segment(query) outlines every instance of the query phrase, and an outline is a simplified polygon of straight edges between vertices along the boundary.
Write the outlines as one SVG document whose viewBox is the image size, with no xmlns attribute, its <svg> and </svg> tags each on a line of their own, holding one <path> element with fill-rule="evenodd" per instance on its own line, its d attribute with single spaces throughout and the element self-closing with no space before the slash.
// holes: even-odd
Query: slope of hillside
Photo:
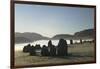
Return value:
<svg viewBox="0 0 100 69">
<path fill-rule="evenodd" d="M 28 32 L 22 33 L 16 32 L 15 35 L 15 41 L 16 39 L 15 43 L 30 42 L 43 39 L 48 39 L 48 38 L 36 33 L 32 33 Z"/>
<path fill-rule="evenodd" d="M 88 29 L 84 30 L 77 32 L 73 35 L 67 34 L 58 34 L 51 38 L 54 39 L 58 39 L 62 38 L 67 39 L 82 39 L 80 38 L 84 39 L 93 38 L 94 36 L 94 30 L 92 29 Z"/>
<path fill-rule="evenodd" d="M 94 30 L 92 29 L 88 29 L 78 32 L 77 31 L 74 35 L 74 37 L 87 38 L 93 38 L 95 33 L 94 34 Z"/>
<path fill-rule="evenodd" d="M 15 43 L 23 43 L 32 42 L 30 39 L 23 37 L 16 37 L 15 39 Z"/>
<path fill-rule="evenodd" d="M 59 38 L 68 39 L 72 39 L 73 37 L 73 35 L 67 34 L 57 34 L 59 35 L 55 35 L 54 37 L 51 38 L 53 39 L 61 39 Z"/>
</svg>

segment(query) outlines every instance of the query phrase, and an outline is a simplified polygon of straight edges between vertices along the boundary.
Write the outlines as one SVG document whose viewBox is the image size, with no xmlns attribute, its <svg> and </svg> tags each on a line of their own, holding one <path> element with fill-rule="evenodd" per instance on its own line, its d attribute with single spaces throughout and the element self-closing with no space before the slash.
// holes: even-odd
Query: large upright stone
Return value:
<svg viewBox="0 0 100 69">
<path fill-rule="evenodd" d="M 29 52 L 31 56 L 35 56 L 36 55 L 35 48 L 32 44 L 32 46 L 30 48 Z"/>
<path fill-rule="evenodd" d="M 83 43 L 81 38 L 80 41 L 81 45 Z"/>
<path fill-rule="evenodd" d="M 23 52 L 29 52 L 30 50 L 31 45 L 29 44 L 25 46 L 24 45 Z"/>
<path fill-rule="evenodd" d="M 41 55 L 41 48 L 40 44 L 36 44 L 35 47 L 36 56 L 37 55 Z"/>
<path fill-rule="evenodd" d="M 35 49 L 41 49 L 40 44 L 36 44 L 35 47 Z"/>
<path fill-rule="evenodd" d="M 48 43 L 48 49 L 51 57 L 52 56 L 56 56 L 56 47 L 52 44 L 51 39 Z"/>
<path fill-rule="evenodd" d="M 49 47 L 53 46 L 52 45 L 51 39 L 50 41 L 49 39 L 48 46 Z"/>
<path fill-rule="evenodd" d="M 57 51 L 57 55 L 60 56 L 67 56 L 68 52 L 68 46 L 66 40 L 62 39 L 60 39 L 58 44 Z"/>
<path fill-rule="evenodd" d="M 41 50 L 41 55 L 44 56 L 49 56 L 48 46 L 47 48 L 44 44 Z"/>
<path fill-rule="evenodd" d="M 73 40 L 71 38 L 70 43 L 71 44 L 73 44 Z"/>
</svg>

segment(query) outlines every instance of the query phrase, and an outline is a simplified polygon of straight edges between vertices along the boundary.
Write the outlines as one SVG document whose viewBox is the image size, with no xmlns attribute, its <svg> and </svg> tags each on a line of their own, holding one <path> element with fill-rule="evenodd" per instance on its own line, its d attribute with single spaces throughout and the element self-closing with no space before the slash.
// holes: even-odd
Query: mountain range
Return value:
<svg viewBox="0 0 100 69">
<path fill-rule="evenodd" d="M 86 39 L 93 38 L 94 34 L 94 29 L 85 29 L 87 30 L 78 31 L 80 32 L 75 32 L 74 35 L 66 34 L 57 34 L 51 38 L 43 36 L 37 33 L 30 32 L 26 32 L 22 33 L 18 32 L 15 33 L 15 43 L 21 43 L 32 42 L 38 40 L 47 40 L 52 39 L 53 40 L 62 38 L 65 39 Z"/>
</svg>

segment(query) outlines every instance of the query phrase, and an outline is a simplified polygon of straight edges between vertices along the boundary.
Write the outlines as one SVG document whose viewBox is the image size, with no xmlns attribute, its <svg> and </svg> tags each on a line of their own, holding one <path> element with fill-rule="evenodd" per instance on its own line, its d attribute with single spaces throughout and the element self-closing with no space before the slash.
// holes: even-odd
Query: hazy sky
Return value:
<svg viewBox="0 0 100 69">
<path fill-rule="evenodd" d="M 33 32 L 38 33 L 44 36 L 51 37 L 57 34 L 74 34 L 76 32 L 86 29 L 93 28 L 94 26 L 94 9 L 92 8 L 86 8 L 70 7 L 64 7 L 52 6 L 38 5 L 34 5 L 20 4 L 16 4 L 15 7 L 15 32 Z"/>
</svg>

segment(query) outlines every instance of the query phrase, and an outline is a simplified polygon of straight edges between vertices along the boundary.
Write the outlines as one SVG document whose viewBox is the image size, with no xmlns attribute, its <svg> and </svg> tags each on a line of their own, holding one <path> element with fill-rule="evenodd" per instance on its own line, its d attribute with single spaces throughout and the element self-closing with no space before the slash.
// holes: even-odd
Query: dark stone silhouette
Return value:
<svg viewBox="0 0 100 69">
<path fill-rule="evenodd" d="M 40 44 L 36 44 L 35 47 L 36 56 L 37 55 L 41 55 L 41 48 Z"/>
<path fill-rule="evenodd" d="M 51 39 L 50 41 L 49 39 L 48 46 L 49 47 L 53 46 L 52 45 Z"/>
<path fill-rule="evenodd" d="M 35 47 L 35 49 L 41 49 L 40 44 L 36 44 Z"/>
<path fill-rule="evenodd" d="M 24 52 L 30 52 L 28 53 L 32 56 L 34 56 L 38 54 L 44 56 L 67 56 L 68 54 L 68 46 L 66 40 L 62 39 L 60 39 L 57 47 L 52 44 L 51 39 L 48 43 L 48 47 L 45 45 L 43 45 L 42 49 L 38 43 L 36 46 L 32 46 L 34 45 L 31 46 L 29 43 L 27 46 L 24 46 L 23 51 Z M 72 40 L 70 40 L 70 43 L 73 44 Z M 40 53 L 39 51 L 40 49 Z"/>
<path fill-rule="evenodd" d="M 82 44 L 82 39 L 80 39 L 80 43 Z"/>
<path fill-rule="evenodd" d="M 95 42 L 94 38 L 92 41 L 93 42 Z"/>
<path fill-rule="evenodd" d="M 24 45 L 23 52 L 29 52 L 31 45 L 29 44 L 25 46 Z"/>
<path fill-rule="evenodd" d="M 36 55 L 35 48 L 32 44 L 32 46 L 30 48 L 29 52 L 31 56 L 32 56 Z"/>
<path fill-rule="evenodd" d="M 60 56 L 67 56 L 68 52 L 68 46 L 66 40 L 62 39 L 60 39 L 58 44 L 57 51 L 57 55 Z"/>
<path fill-rule="evenodd" d="M 44 56 L 49 56 L 48 46 L 47 48 L 44 44 L 41 51 L 41 55 Z"/>
<path fill-rule="evenodd" d="M 70 40 L 70 44 L 73 44 L 73 40 Z"/>
<path fill-rule="evenodd" d="M 52 44 L 51 39 L 48 43 L 48 49 L 51 57 L 52 56 L 56 56 L 56 47 L 53 45 Z"/>
</svg>

